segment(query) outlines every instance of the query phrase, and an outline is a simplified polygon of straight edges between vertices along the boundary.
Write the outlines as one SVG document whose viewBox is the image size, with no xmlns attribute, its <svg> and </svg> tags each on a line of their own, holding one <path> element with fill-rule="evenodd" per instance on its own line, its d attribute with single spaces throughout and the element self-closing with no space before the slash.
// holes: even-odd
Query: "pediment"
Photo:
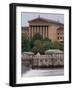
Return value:
<svg viewBox="0 0 73 90">
<path fill-rule="evenodd" d="M 31 23 L 48 23 L 48 20 L 40 18 L 35 18 L 37 19 L 34 19 L 28 22 Z"/>
</svg>

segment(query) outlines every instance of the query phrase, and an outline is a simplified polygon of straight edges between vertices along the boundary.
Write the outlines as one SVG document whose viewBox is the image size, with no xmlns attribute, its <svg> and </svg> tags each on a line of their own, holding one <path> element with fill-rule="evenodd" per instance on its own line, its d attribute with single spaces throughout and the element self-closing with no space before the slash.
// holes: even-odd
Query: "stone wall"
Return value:
<svg viewBox="0 0 73 90">
<path fill-rule="evenodd" d="M 25 55 L 24 57 L 23 55 L 24 59 L 23 57 L 22 62 L 25 66 L 33 67 L 31 68 L 39 67 L 37 68 L 42 67 L 42 68 L 45 67 L 59 67 L 64 66 L 64 54 L 62 53 L 60 54 L 54 54 L 44 55 L 40 55 L 38 56 L 34 55 L 30 58 L 28 55 L 25 59 Z"/>
</svg>

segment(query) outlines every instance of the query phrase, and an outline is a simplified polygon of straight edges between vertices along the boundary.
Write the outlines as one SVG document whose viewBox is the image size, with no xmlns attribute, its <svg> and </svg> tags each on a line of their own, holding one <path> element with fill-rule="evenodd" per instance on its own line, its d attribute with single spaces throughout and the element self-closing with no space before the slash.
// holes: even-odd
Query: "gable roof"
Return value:
<svg viewBox="0 0 73 90">
<path fill-rule="evenodd" d="M 48 20 L 43 18 L 38 17 L 38 18 L 33 19 L 29 21 L 29 23 L 36 22 L 38 21 L 48 23 Z"/>
<path fill-rule="evenodd" d="M 52 19 L 47 19 L 39 17 L 34 19 L 33 19 L 27 22 L 32 23 L 37 22 L 35 23 L 39 22 L 37 21 L 47 23 L 50 24 L 48 23 L 53 24 L 60 25 L 64 25 L 64 24 L 57 21 L 51 20 Z"/>
</svg>

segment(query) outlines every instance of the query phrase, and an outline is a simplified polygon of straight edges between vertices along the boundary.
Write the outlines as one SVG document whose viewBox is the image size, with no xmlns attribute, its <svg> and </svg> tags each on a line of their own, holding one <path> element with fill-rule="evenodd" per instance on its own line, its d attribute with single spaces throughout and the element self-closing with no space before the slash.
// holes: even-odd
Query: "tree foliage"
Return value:
<svg viewBox="0 0 73 90">
<path fill-rule="evenodd" d="M 22 52 L 27 51 L 31 51 L 35 53 L 35 54 L 39 52 L 40 54 L 44 54 L 45 51 L 51 49 L 57 49 L 64 50 L 64 43 L 55 42 L 51 42 L 48 38 L 44 38 L 43 40 L 43 36 L 38 33 L 37 33 L 29 40 L 26 35 L 22 35 Z"/>
<path fill-rule="evenodd" d="M 29 40 L 26 35 L 22 35 L 22 52 L 27 51 L 31 50 L 30 49 L 30 45 L 29 42 L 30 44 Z"/>
<path fill-rule="evenodd" d="M 34 40 L 42 40 L 43 38 L 43 36 L 38 33 L 34 34 L 35 35 L 31 38 Z"/>
</svg>

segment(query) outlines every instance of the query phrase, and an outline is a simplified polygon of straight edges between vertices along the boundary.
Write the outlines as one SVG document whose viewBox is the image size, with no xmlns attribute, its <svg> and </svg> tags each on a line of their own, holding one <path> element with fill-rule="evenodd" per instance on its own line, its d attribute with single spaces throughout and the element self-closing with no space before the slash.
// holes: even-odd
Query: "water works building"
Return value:
<svg viewBox="0 0 73 90">
<path fill-rule="evenodd" d="M 63 42 L 64 40 L 64 24 L 57 21 L 50 20 L 39 17 L 37 18 L 36 18 L 32 20 L 28 21 L 29 25 L 29 27 L 22 27 L 22 33 L 26 34 L 29 38 L 33 37 L 34 34 L 38 33 L 43 36 L 44 39 L 45 37 L 49 39 L 53 42 L 58 41 L 59 42 Z"/>
</svg>

